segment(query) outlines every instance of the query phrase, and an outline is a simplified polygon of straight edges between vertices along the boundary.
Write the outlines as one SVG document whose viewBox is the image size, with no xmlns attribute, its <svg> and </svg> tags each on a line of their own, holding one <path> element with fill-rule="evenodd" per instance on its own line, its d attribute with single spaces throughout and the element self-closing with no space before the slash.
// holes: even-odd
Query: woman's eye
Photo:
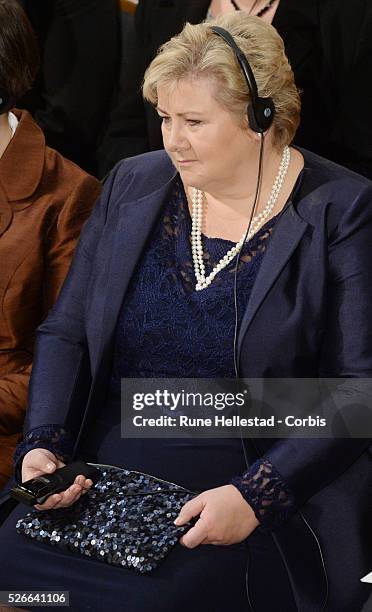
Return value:
<svg viewBox="0 0 372 612">
<path fill-rule="evenodd" d="M 161 119 L 162 123 L 166 124 L 169 123 L 170 119 L 170 117 L 164 116 L 159 115 L 160 119 Z"/>
<path fill-rule="evenodd" d="M 196 126 L 201 124 L 201 121 L 199 120 L 193 120 L 189 119 L 191 120 L 187 120 L 187 123 L 192 126 Z"/>
</svg>

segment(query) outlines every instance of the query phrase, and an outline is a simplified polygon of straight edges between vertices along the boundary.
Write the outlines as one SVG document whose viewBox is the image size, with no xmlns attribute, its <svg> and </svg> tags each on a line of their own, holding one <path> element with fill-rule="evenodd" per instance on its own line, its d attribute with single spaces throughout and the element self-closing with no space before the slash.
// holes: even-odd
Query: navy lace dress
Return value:
<svg viewBox="0 0 372 612">
<path fill-rule="evenodd" d="M 269 463 L 257 462 L 247 472 L 240 439 L 143 439 L 129 440 L 120 438 L 120 379 L 127 377 L 166 377 L 183 378 L 234 377 L 233 357 L 234 315 L 234 262 L 221 271 L 207 289 L 196 292 L 190 244 L 191 221 L 182 184 L 178 182 L 150 239 L 125 298 L 117 325 L 112 374 L 107 402 L 83 439 L 80 456 L 95 462 L 116 465 L 152 474 L 195 490 L 205 490 L 233 482 L 253 507 L 262 524 L 268 526 L 291 509 L 291 494 Z M 1 588 L 34 589 L 69 589 L 72 610 L 123 610 L 143 612 L 203 611 L 210 612 L 249 610 L 246 588 L 247 575 L 252 598 L 258 596 L 267 603 L 267 610 L 289 612 L 295 609 L 286 573 L 269 534 L 262 528 L 257 529 L 246 542 L 228 547 L 200 546 L 191 551 L 179 545 L 153 574 L 143 577 L 129 570 L 115 568 L 77 556 L 60 552 L 45 545 L 27 542 L 11 533 L 16 518 L 25 513 L 23 508 L 12 515 L 0 531 L 2 546 L 7 538 L 12 549 L 12 559 L 28 571 L 21 575 L 9 567 L 1 581 Z M 264 225 L 244 248 L 238 270 L 238 315 L 241 320 L 276 218 Z M 68 458 L 68 431 L 39 429 L 29 433 L 18 449 L 17 460 L 32 448 L 44 446 L 64 458 Z M 232 246 L 230 241 L 203 237 L 206 274 Z M 267 592 L 266 579 L 270 575 L 271 591 Z M 247 574 L 248 557 L 254 560 Z"/>
<path fill-rule="evenodd" d="M 182 185 L 178 183 L 134 276 L 123 304 L 117 325 L 112 374 L 107 404 L 88 431 L 83 443 L 82 454 L 98 462 L 113 464 L 153 474 L 197 491 L 227 484 L 234 475 L 241 475 L 246 468 L 240 440 L 217 439 L 120 439 L 120 390 L 122 378 L 224 378 L 234 378 L 233 344 L 235 316 L 234 307 L 234 261 L 218 275 L 207 290 L 196 291 L 190 243 L 191 221 Z M 275 217 L 258 232 L 244 250 L 238 276 L 238 315 L 241 320 L 271 232 L 275 223 Z M 228 240 L 204 238 L 206 275 L 232 245 Z"/>
</svg>

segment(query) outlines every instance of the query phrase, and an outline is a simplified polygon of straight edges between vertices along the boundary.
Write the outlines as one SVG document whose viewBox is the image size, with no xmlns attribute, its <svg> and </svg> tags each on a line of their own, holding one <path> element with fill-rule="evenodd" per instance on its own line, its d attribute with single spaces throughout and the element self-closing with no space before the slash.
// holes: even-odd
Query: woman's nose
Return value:
<svg viewBox="0 0 372 612">
<path fill-rule="evenodd" d="M 181 150 L 186 150 L 189 146 L 188 142 L 183 132 L 182 128 L 174 125 L 169 129 L 166 140 L 166 147 L 169 151 L 174 152 Z"/>
</svg>

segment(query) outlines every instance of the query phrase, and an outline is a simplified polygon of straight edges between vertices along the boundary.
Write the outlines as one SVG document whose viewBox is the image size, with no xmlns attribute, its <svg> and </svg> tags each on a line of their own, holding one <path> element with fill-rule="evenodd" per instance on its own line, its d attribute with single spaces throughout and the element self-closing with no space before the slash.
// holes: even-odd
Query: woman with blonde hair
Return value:
<svg viewBox="0 0 372 612">
<path fill-rule="evenodd" d="M 372 477 L 368 441 L 360 439 L 259 439 L 242 444 L 240 439 L 121 439 L 120 434 L 120 380 L 127 378 L 266 378 L 369 377 L 372 371 L 369 262 L 372 231 L 372 187 L 368 180 L 290 144 L 299 122 L 299 97 L 280 37 L 271 26 L 256 18 L 234 13 L 200 25 L 186 25 L 182 33 L 165 44 L 146 72 L 143 95 L 155 105 L 161 118 L 165 150 L 129 159 L 116 166 L 83 233 L 68 279 L 53 312 L 40 328 L 25 436 L 17 451 L 17 468 L 24 481 L 44 472 L 53 471 L 74 457 L 154 475 L 200 493 L 183 506 L 175 525 L 195 521 L 161 565 L 147 577 L 28 540 L 14 533 L 23 509 L 12 512 L 0 530 L 1 589 L 68 589 L 73 610 L 125 609 L 140 611 L 255 611 L 348 612 L 359 608 L 369 594 L 358 579 L 369 570 L 369 553 L 362 529 Z M 59 510 L 76 502 L 92 483 L 80 475 L 69 489 L 50 497 L 38 510 Z M 96 522 L 106 529 L 97 512 Z M 23 573 L 16 571 L 22 559 Z"/>
</svg>

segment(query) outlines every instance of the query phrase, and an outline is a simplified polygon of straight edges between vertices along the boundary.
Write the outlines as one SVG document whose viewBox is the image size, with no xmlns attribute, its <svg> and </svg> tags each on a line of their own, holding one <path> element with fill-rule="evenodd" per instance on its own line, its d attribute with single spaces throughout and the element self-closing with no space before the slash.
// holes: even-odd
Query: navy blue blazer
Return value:
<svg viewBox="0 0 372 612">
<path fill-rule="evenodd" d="M 246 377 L 372 377 L 372 289 L 371 256 L 372 234 L 372 184 L 366 179 L 303 150 L 305 165 L 292 195 L 276 224 L 256 280 L 240 329 L 238 347 L 241 376 Z M 56 305 L 39 329 L 30 390 L 30 401 L 25 430 L 48 424 L 61 424 L 77 433 L 89 420 L 104 399 L 111 368 L 114 332 L 120 308 L 131 277 L 149 235 L 176 177 L 176 170 L 163 150 L 121 161 L 110 175 L 102 195 L 84 229 L 69 274 Z M 246 443 L 251 461 L 259 454 L 268 458 L 287 481 L 302 509 L 295 516 L 273 532 L 273 537 L 285 562 L 300 612 L 357 610 L 369 593 L 369 588 L 358 580 L 372 569 L 372 549 L 367 530 L 371 524 L 372 468 L 367 439 L 284 439 L 280 440 L 256 440 L 256 446 Z"/>
</svg>

